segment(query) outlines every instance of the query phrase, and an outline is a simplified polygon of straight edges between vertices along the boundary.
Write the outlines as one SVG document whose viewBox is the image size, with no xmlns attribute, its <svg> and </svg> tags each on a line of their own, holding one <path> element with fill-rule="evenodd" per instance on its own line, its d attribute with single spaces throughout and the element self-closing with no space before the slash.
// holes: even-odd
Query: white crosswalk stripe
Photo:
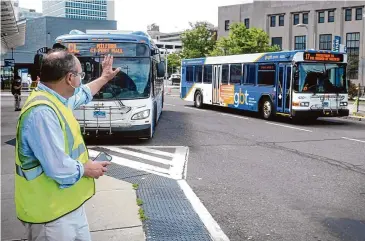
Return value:
<svg viewBox="0 0 365 241">
<path fill-rule="evenodd" d="M 96 157 L 101 151 L 103 151 L 109 154 L 113 157 L 112 162 L 120 165 L 147 172 L 159 175 L 178 180 L 186 178 L 186 172 L 188 156 L 188 147 L 180 146 L 90 146 L 88 147 L 90 158 L 92 159 Z"/>
</svg>

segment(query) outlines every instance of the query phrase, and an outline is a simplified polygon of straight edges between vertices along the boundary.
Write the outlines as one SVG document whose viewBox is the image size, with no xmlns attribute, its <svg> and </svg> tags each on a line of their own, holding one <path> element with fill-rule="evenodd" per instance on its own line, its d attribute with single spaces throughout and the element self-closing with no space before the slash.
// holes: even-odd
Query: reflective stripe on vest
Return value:
<svg viewBox="0 0 365 241">
<path fill-rule="evenodd" d="M 67 140 L 69 144 L 69 153 L 68 153 L 72 159 L 76 159 L 78 157 L 86 151 L 85 145 L 82 142 L 76 149 L 72 149 L 74 144 L 74 141 L 72 133 L 70 128 L 63 115 L 61 113 L 60 115 L 62 119 L 62 120 L 65 124 L 65 125 Z M 20 176 L 24 177 L 25 179 L 29 181 L 34 179 L 41 175 L 43 173 L 43 169 L 40 165 L 33 167 L 29 169 L 24 169 L 19 166 L 20 165 L 15 164 L 16 166 L 16 173 Z M 49 103 L 53 103 L 51 100 L 44 96 L 37 96 L 31 100 L 24 105 L 23 107 L 24 109 L 32 103 L 36 101 L 43 100 L 51 102 Z M 58 112 L 63 113 L 56 107 L 58 106 L 54 105 Z"/>
</svg>

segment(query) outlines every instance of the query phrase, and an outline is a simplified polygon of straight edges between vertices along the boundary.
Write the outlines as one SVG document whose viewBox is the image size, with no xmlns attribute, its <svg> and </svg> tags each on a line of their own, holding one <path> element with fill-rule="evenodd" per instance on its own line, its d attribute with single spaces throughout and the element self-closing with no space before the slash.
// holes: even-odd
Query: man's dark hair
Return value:
<svg viewBox="0 0 365 241">
<path fill-rule="evenodd" d="M 64 77 L 70 72 L 76 72 L 76 63 L 75 59 L 76 57 L 72 54 L 64 50 L 58 49 L 53 49 L 43 57 L 42 62 L 40 73 L 40 78 L 42 82 L 56 82 Z"/>
</svg>

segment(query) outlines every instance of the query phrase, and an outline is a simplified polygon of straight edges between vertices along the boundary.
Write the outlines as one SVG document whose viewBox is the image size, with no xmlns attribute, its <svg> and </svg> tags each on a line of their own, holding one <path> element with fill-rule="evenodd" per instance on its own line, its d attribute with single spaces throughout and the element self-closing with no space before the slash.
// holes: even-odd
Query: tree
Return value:
<svg viewBox="0 0 365 241">
<path fill-rule="evenodd" d="M 196 58 L 208 56 L 210 52 L 214 49 L 215 43 L 215 31 L 212 31 L 212 27 L 213 25 L 207 22 L 196 22 L 195 24 L 189 23 L 192 29 L 184 31 L 181 36 L 183 46 L 182 57 L 185 58 Z"/>
<path fill-rule="evenodd" d="M 358 95 L 358 91 L 357 87 L 350 79 L 353 75 L 354 71 L 355 73 L 358 71 L 359 65 L 359 60 L 358 56 L 354 56 L 348 55 L 348 61 L 346 71 L 346 76 L 348 83 L 348 90 L 349 98 L 352 99 L 356 96 Z"/>
<path fill-rule="evenodd" d="M 281 50 L 278 46 L 269 46 L 269 37 L 266 32 L 261 29 L 255 28 L 251 28 L 247 29 L 243 23 L 233 23 L 230 27 L 229 37 L 223 37 L 217 41 L 216 47 L 214 49 L 210 54 L 213 56 L 224 55 L 231 55 L 253 53 L 272 52 Z"/>
<path fill-rule="evenodd" d="M 167 58 L 168 70 L 169 74 L 176 72 L 176 69 L 180 68 L 181 64 L 181 56 L 177 53 L 171 53 L 173 54 L 169 54 Z"/>
</svg>

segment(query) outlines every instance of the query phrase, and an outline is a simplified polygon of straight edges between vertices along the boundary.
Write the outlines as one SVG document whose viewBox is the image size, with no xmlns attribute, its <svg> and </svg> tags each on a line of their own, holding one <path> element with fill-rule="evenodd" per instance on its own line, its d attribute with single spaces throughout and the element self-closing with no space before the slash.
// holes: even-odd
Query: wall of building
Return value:
<svg viewBox="0 0 365 241">
<path fill-rule="evenodd" d="M 17 48 L 14 51 L 14 58 L 16 63 L 33 63 L 35 54 L 37 50 L 43 47 L 52 47 L 55 39 L 59 36 L 63 34 L 68 34 L 72 29 L 77 29 L 86 33 L 86 29 L 104 29 L 117 30 L 117 21 L 99 20 L 80 20 L 63 18 L 51 17 L 40 17 L 42 18 L 31 19 L 27 21 L 26 26 L 25 45 Z M 5 58 L 11 58 L 11 53 L 8 53 Z"/>
<path fill-rule="evenodd" d="M 365 86 L 365 16 L 360 20 L 355 20 L 355 10 L 358 6 L 363 8 L 363 14 L 365 14 L 365 1 L 266 1 L 255 1 L 252 3 L 219 7 L 218 12 L 218 37 L 227 36 L 229 32 L 225 28 L 225 21 L 229 20 L 230 23 L 239 22 L 244 22 L 244 19 L 249 19 L 250 27 L 256 27 L 265 30 L 269 35 L 271 41 L 273 37 L 277 37 L 282 38 L 282 50 L 291 50 L 295 49 L 295 36 L 306 36 L 306 49 L 320 49 L 320 36 L 324 34 L 331 34 L 332 41 L 335 36 L 341 36 L 342 41 L 341 44 L 346 44 L 346 38 L 348 33 L 360 33 L 359 50 L 359 58 L 360 62 L 359 66 L 358 81 Z M 345 12 L 347 8 L 352 8 L 352 21 L 345 21 Z M 329 11 L 334 11 L 334 22 L 328 22 Z M 324 12 L 324 22 L 319 24 L 319 12 Z M 308 12 L 308 24 L 303 24 L 303 14 Z M 274 27 L 270 26 L 271 21 L 271 16 L 276 16 L 276 24 Z M 299 13 L 299 25 L 294 25 L 294 16 Z M 279 16 L 284 15 L 284 26 L 279 26 Z"/>
</svg>

